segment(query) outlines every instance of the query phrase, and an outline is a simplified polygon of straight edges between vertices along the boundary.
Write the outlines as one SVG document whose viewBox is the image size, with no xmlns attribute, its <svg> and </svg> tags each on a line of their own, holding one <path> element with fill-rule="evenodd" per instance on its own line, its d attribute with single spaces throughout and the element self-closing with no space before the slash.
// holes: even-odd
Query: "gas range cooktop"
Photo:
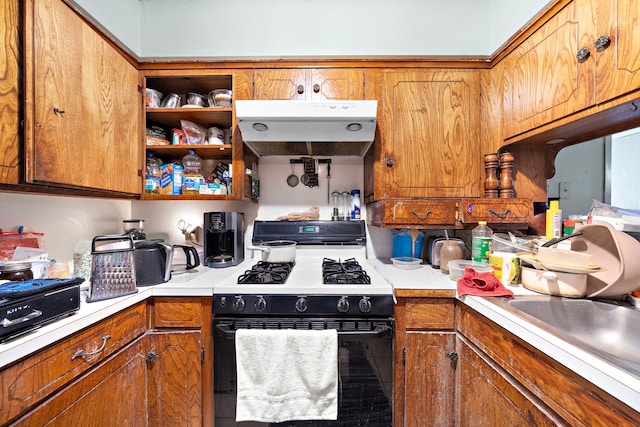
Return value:
<svg viewBox="0 0 640 427">
<path fill-rule="evenodd" d="M 381 314 L 388 315 L 392 308 L 392 287 L 367 260 L 365 229 L 362 221 L 337 222 L 325 221 L 303 221 L 281 222 L 259 221 L 254 224 L 253 244 L 274 240 L 293 240 L 297 242 L 295 262 L 290 264 L 266 265 L 255 259 L 249 259 L 239 266 L 237 275 L 232 275 L 214 287 L 214 314 L 287 314 L 302 315 Z M 253 255 L 260 258 L 260 252 Z"/>
</svg>

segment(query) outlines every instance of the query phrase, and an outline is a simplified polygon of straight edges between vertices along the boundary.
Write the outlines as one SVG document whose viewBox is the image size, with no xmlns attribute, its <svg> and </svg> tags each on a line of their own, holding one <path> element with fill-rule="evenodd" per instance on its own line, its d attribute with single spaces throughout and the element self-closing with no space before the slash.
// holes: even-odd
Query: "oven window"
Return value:
<svg viewBox="0 0 640 427">
<path fill-rule="evenodd" d="M 392 338 L 389 336 L 375 339 L 367 338 L 357 339 L 349 338 L 339 338 L 338 362 L 339 370 L 339 404 L 337 421 L 294 421 L 272 424 L 245 422 L 235 423 L 236 391 L 235 347 L 233 339 L 214 337 L 214 385 L 215 423 L 216 427 L 239 426 L 253 427 L 266 426 L 294 426 L 298 427 L 345 426 L 353 427 L 362 426 L 374 426 L 379 427 L 392 426 Z"/>
</svg>

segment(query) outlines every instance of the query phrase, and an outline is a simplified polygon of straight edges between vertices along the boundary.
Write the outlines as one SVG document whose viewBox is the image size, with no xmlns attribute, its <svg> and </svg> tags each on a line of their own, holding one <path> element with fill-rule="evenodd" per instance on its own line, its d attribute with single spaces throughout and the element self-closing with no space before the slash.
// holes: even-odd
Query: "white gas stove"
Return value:
<svg viewBox="0 0 640 427">
<path fill-rule="evenodd" d="M 260 254 L 257 250 L 254 258 L 244 262 L 240 267 L 238 275 L 233 275 L 214 287 L 214 314 L 276 315 L 347 315 L 351 316 L 392 315 L 393 309 L 392 287 L 367 260 L 365 227 L 363 221 L 294 221 L 285 223 L 272 221 L 255 221 L 253 237 L 254 244 L 272 240 L 292 240 L 297 242 L 294 264 L 285 266 L 260 263 Z M 277 269 L 273 273 L 270 268 Z"/>
</svg>

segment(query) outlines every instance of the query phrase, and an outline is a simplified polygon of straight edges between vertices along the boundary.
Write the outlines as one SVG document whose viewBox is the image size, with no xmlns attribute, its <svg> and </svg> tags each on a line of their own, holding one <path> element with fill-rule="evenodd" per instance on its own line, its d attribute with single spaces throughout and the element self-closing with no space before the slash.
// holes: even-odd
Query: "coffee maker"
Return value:
<svg viewBox="0 0 640 427">
<path fill-rule="evenodd" d="M 239 212 L 209 212 L 204 214 L 204 256 L 206 265 L 213 268 L 219 268 L 233 266 L 240 264 L 244 259 L 244 214 Z"/>
</svg>

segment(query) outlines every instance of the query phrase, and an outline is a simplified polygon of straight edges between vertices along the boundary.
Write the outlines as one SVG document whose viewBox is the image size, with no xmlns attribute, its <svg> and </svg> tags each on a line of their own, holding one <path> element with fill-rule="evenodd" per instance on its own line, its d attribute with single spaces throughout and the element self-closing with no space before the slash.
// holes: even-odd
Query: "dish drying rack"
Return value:
<svg viewBox="0 0 640 427">
<path fill-rule="evenodd" d="M 87 302 L 93 302 L 117 297 L 137 292 L 135 275 L 134 246 L 132 235 L 109 235 L 107 236 L 97 236 L 93 238 L 91 251 L 92 257 L 91 277 Z"/>
</svg>

